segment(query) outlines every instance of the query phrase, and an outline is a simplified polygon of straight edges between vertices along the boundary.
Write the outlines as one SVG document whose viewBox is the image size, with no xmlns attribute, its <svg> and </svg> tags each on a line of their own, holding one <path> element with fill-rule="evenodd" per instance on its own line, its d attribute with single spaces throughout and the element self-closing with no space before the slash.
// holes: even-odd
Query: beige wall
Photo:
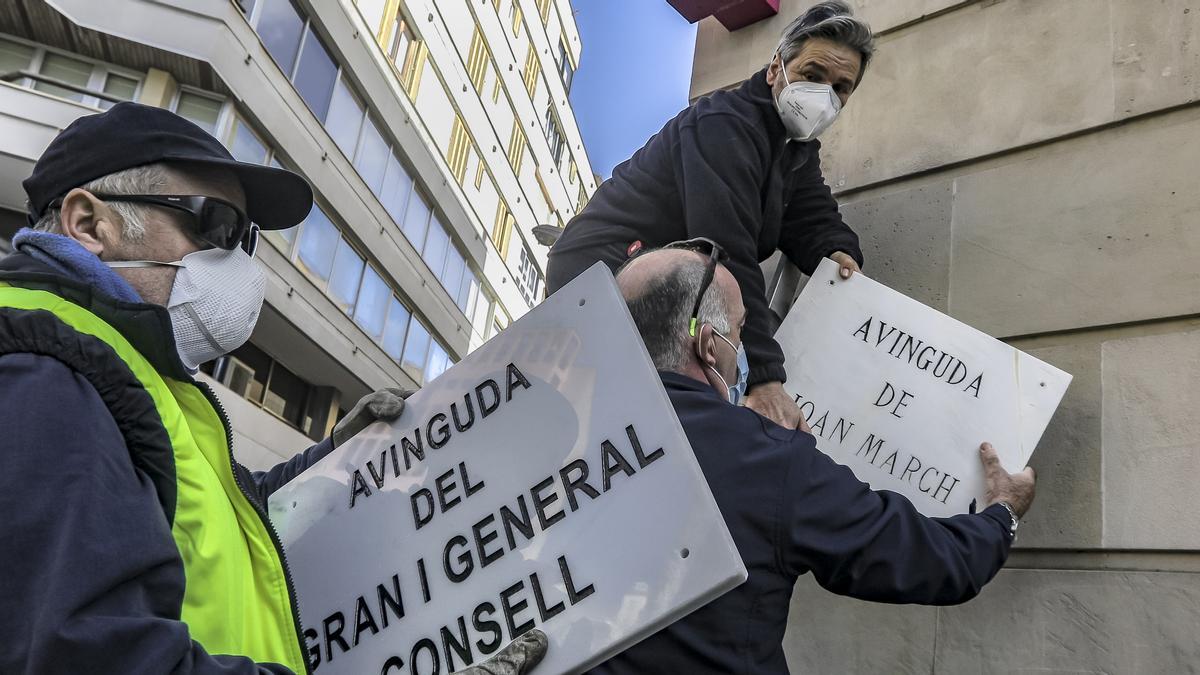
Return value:
<svg viewBox="0 0 1200 675">
<path fill-rule="evenodd" d="M 1038 500 L 1026 518 L 1009 565 L 979 598 L 959 608 L 873 606 L 832 596 L 807 579 L 798 583 L 786 645 L 795 672 L 1043 672 L 1179 673 L 1200 671 L 1200 512 L 1195 507 L 1200 444 L 1189 423 L 1200 408 L 1200 77 L 1200 0 L 854 0 L 879 37 L 878 57 L 841 118 L 824 139 L 824 174 L 841 202 L 844 217 L 862 236 L 869 274 L 1074 374 L 1076 379 L 1032 459 L 1040 478 Z M 699 26 L 692 96 L 733 84 L 766 63 L 784 24 L 810 4 L 807 0 L 784 0 L 780 16 L 731 34 L 710 19 Z"/>
</svg>

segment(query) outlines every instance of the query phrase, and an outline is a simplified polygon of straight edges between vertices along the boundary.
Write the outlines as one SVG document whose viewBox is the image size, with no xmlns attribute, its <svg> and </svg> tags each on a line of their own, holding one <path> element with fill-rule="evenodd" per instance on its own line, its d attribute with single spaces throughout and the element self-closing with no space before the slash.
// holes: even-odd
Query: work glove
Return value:
<svg viewBox="0 0 1200 675">
<path fill-rule="evenodd" d="M 391 387 L 378 390 L 361 398 L 355 405 L 335 426 L 331 435 L 333 448 L 338 447 L 375 421 L 391 422 L 398 418 L 405 408 L 405 399 L 415 392 L 395 387 Z"/>
<path fill-rule="evenodd" d="M 531 671 L 544 657 L 548 648 L 548 638 L 540 629 L 532 629 L 518 637 L 494 656 L 480 664 L 457 672 L 452 675 L 522 675 Z"/>
</svg>

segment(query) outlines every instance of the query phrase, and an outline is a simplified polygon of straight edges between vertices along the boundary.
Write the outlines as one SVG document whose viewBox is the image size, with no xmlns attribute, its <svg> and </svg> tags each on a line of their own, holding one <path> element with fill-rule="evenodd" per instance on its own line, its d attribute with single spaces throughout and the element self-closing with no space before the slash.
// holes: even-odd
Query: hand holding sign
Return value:
<svg viewBox="0 0 1200 675">
<path fill-rule="evenodd" d="M 1027 512 L 1034 498 L 1035 492 L 1035 473 L 1032 467 L 1026 467 L 1018 473 L 1010 474 L 1002 466 L 997 452 L 990 443 L 984 442 L 980 447 L 981 460 L 984 467 L 986 488 L 984 508 L 997 503 L 1008 503 L 1018 518 Z"/>
</svg>

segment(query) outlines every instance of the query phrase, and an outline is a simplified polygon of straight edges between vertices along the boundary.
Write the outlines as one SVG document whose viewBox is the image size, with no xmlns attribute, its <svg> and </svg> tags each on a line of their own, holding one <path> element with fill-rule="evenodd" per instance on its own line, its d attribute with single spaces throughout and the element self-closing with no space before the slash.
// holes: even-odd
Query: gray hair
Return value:
<svg viewBox="0 0 1200 675">
<path fill-rule="evenodd" d="M 679 372 L 688 361 L 688 354 L 691 350 L 691 339 L 688 333 L 691 312 L 702 284 L 707 262 L 690 255 L 664 274 L 655 276 L 640 289 L 640 294 L 633 298 L 625 297 L 627 305 L 655 366 L 659 370 Z M 724 295 L 714 283 L 709 286 L 700 305 L 698 324 L 708 323 L 719 333 L 728 334 L 732 328 L 729 317 L 729 310 Z"/>
<path fill-rule="evenodd" d="M 156 163 L 136 167 L 109 174 L 93 180 L 79 187 L 89 192 L 119 195 L 124 194 L 160 194 L 167 188 L 169 168 L 162 164 Z M 122 239 L 135 243 L 141 241 L 145 234 L 144 220 L 147 206 L 117 201 L 109 201 L 107 205 L 122 218 Z M 62 233 L 60 208 L 47 208 L 33 229 L 53 233 Z"/>
<path fill-rule="evenodd" d="M 859 51 L 862 63 L 856 84 L 860 81 L 875 51 L 874 37 L 869 24 L 854 16 L 850 5 L 843 0 L 826 0 L 812 6 L 803 14 L 792 21 L 782 32 L 777 51 L 785 65 L 799 53 L 805 43 L 811 38 L 825 38 Z"/>
</svg>

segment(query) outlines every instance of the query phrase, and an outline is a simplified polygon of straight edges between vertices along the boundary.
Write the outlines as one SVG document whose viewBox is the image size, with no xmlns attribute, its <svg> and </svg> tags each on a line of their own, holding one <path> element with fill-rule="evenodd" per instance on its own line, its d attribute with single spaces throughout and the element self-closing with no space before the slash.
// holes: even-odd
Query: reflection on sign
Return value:
<svg viewBox="0 0 1200 675">
<path fill-rule="evenodd" d="M 906 495 L 923 514 L 940 517 L 966 512 L 983 494 L 983 475 L 977 447 L 986 440 L 994 444 L 1006 469 L 1016 472 L 1026 465 L 1072 376 L 859 274 L 841 281 L 836 262 L 823 260 L 775 336 L 786 356 L 788 379 L 785 387 L 795 398 L 817 439 L 818 447 L 876 489 L 887 489 Z"/>
<path fill-rule="evenodd" d="M 600 662 L 745 580 L 745 571 L 688 444 L 607 270 L 601 265 L 590 270 L 409 399 L 404 415 L 393 425 L 375 424 L 275 493 L 269 503 L 296 578 L 309 658 L 320 673 L 448 673 L 487 658 L 516 636 L 536 626 L 546 631 L 552 643 L 541 673 L 572 672 Z"/>
</svg>

